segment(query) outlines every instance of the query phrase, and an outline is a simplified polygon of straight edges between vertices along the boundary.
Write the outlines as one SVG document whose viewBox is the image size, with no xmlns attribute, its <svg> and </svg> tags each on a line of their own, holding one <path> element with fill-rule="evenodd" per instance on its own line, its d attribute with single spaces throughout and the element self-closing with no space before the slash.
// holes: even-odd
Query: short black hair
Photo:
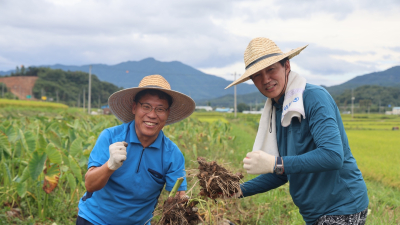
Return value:
<svg viewBox="0 0 400 225">
<path fill-rule="evenodd" d="M 135 102 L 139 102 L 142 97 L 148 94 L 153 96 L 157 96 L 161 99 L 164 99 L 168 101 L 168 107 L 172 107 L 171 106 L 173 102 L 173 101 L 172 97 L 168 94 L 162 91 L 155 89 L 146 89 L 137 93 L 134 99 Z"/>
<path fill-rule="evenodd" d="M 289 58 L 287 57 L 283 59 L 278 62 L 284 67 L 287 60 L 288 62 Z"/>
</svg>

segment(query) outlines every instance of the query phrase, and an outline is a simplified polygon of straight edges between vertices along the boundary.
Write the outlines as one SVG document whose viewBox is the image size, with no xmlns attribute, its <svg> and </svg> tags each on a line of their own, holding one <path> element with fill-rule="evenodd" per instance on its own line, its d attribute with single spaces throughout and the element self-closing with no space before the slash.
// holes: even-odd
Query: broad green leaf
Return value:
<svg viewBox="0 0 400 225">
<path fill-rule="evenodd" d="M 18 183 L 17 186 L 17 191 L 18 195 L 22 198 L 24 197 L 27 191 L 27 182 L 20 182 L 22 183 Z"/>
<path fill-rule="evenodd" d="M 42 133 L 39 133 L 38 136 L 37 149 L 36 149 L 39 153 L 43 153 L 45 150 L 48 144 L 48 143 L 45 139 Z"/>
<path fill-rule="evenodd" d="M 4 172 L 5 172 L 7 176 L 5 176 L 3 177 L 8 179 L 6 180 L 4 180 L 5 185 L 6 184 L 10 184 L 12 181 L 11 175 L 8 165 L 4 162 L 3 164 L 4 168 Z"/>
<path fill-rule="evenodd" d="M 67 178 L 71 191 L 71 193 L 74 189 L 75 191 L 76 185 L 76 180 L 74 176 L 70 173 L 68 173 Z"/>
<path fill-rule="evenodd" d="M 51 130 L 49 130 L 46 134 L 49 139 L 52 143 L 54 143 L 55 146 L 59 148 L 62 148 L 61 142 L 61 138 L 60 137 L 55 131 Z"/>
<path fill-rule="evenodd" d="M 4 127 L 7 127 L 11 125 L 11 124 L 10 120 L 4 120 L 2 124 Z"/>
<path fill-rule="evenodd" d="M 22 175 L 19 179 L 17 179 L 18 184 L 19 183 L 21 183 L 26 181 L 30 176 L 28 165 L 27 168 L 26 166 L 23 172 Z"/>
<path fill-rule="evenodd" d="M 6 134 L 1 131 L 0 132 L 0 156 L 2 152 L 7 155 L 10 156 L 11 156 L 11 147 L 10 142 L 9 142 L 7 137 Z"/>
<path fill-rule="evenodd" d="M 34 152 L 32 151 L 36 150 L 37 144 L 37 135 L 35 135 L 30 131 L 26 131 L 28 132 L 25 132 L 24 136 L 26 141 L 27 147 L 30 152 Z"/>
<path fill-rule="evenodd" d="M 77 138 L 76 135 L 77 137 L 75 129 L 71 128 L 67 131 L 69 132 L 69 137 L 71 142 L 72 142 Z"/>
<path fill-rule="evenodd" d="M 44 165 L 47 157 L 46 154 L 43 154 L 39 155 L 39 153 L 35 151 L 32 156 L 32 158 L 29 163 L 28 166 L 30 175 L 33 180 L 36 180 L 40 174 L 43 170 Z"/>
<path fill-rule="evenodd" d="M 75 157 L 80 153 L 82 153 L 83 149 L 82 142 L 84 141 L 79 137 L 73 141 L 70 147 L 70 149 L 69 154 L 74 157 Z"/>
<path fill-rule="evenodd" d="M 59 150 L 55 147 L 53 143 L 49 143 L 46 148 L 46 153 L 50 161 L 50 162 L 58 164 L 62 164 L 62 156 Z"/>
<path fill-rule="evenodd" d="M 10 126 L 5 132 L 8 137 L 8 138 L 11 143 L 17 142 L 16 141 L 18 138 L 18 134 L 14 127 L 12 126 Z"/>
<path fill-rule="evenodd" d="M 24 149 L 22 145 L 21 141 L 18 141 L 14 144 L 13 149 L 13 153 L 12 151 L 13 156 L 11 156 L 15 159 L 21 159 L 23 156 L 23 151 L 24 153 L 23 149 Z"/>
<path fill-rule="evenodd" d="M 70 154 L 68 157 L 69 161 L 69 165 L 71 170 L 76 177 L 77 177 L 79 181 L 82 181 L 82 177 L 81 170 L 78 164 L 75 160 Z"/>
</svg>

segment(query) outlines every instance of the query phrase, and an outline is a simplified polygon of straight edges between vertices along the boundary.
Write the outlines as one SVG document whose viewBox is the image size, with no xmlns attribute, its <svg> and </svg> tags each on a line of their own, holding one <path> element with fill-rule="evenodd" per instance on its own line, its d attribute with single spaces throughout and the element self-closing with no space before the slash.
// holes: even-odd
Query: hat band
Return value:
<svg viewBox="0 0 400 225">
<path fill-rule="evenodd" d="M 251 63 L 247 66 L 246 66 L 245 70 L 246 70 L 258 62 L 264 59 L 275 56 L 280 55 L 282 55 L 282 53 L 271 53 L 273 54 L 269 54 L 261 57 L 257 59 Z"/>
<path fill-rule="evenodd" d="M 160 86 L 154 85 L 146 85 L 148 86 L 143 86 L 139 88 L 159 88 L 169 90 L 165 88 Z"/>
</svg>

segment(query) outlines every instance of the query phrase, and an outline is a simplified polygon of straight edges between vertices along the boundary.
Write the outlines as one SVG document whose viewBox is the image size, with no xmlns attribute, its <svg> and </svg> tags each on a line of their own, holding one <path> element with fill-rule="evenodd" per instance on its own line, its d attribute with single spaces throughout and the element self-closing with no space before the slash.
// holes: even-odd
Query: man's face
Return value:
<svg viewBox="0 0 400 225">
<path fill-rule="evenodd" d="M 278 62 L 256 73 L 251 76 L 253 82 L 260 92 L 266 97 L 275 99 L 277 102 L 281 96 L 285 93 L 285 66 L 286 68 L 286 74 L 288 74 L 290 70 L 290 64 L 288 60 L 284 67 Z"/>
<path fill-rule="evenodd" d="M 167 118 L 168 118 L 170 110 L 168 109 L 164 115 L 157 115 L 154 109 L 160 107 L 165 109 L 169 108 L 168 101 L 164 99 L 160 99 L 157 95 L 153 96 L 154 95 L 147 94 L 140 99 L 138 103 L 134 102 L 133 105 L 132 112 L 135 116 L 135 126 L 136 132 L 138 137 L 141 142 L 146 140 L 146 141 L 150 140 L 154 141 L 157 137 L 162 128 L 165 126 Z M 152 106 L 152 110 L 147 113 L 142 109 L 142 104 L 148 104 Z"/>
</svg>

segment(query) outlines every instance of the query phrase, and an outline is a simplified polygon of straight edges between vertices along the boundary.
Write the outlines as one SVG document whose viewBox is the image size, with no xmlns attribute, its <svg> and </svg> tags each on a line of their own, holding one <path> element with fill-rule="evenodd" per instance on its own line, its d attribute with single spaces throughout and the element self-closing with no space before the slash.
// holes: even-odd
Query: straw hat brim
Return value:
<svg viewBox="0 0 400 225">
<path fill-rule="evenodd" d="M 258 72 L 287 57 L 290 59 L 297 55 L 309 45 L 305 45 L 305 46 L 297 48 L 286 53 L 261 60 L 247 69 L 243 75 L 225 88 L 226 89 L 234 85 L 236 85 L 244 82 L 250 79 L 250 76 Z"/>
<path fill-rule="evenodd" d="M 112 113 L 120 120 L 125 123 L 127 123 L 135 119 L 135 116 L 132 112 L 132 108 L 135 96 L 139 92 L 146 89 L 154 89 L 162 91 L 168 94 L 172 97 L 173 101 L 172 105 L 170 107 L 170 112 L 167 120 L 166 125 L 172 124 L 184 119 L 191 115 L 195 109 L 195 103 L 193 99 L 186 95 L 182 93 L 175 91 L 157 87 L 136 87 L 134 88 L 130 88 L 115 92 L 109 97 L 108 101 L 109 107 Z"/>
</svg>

